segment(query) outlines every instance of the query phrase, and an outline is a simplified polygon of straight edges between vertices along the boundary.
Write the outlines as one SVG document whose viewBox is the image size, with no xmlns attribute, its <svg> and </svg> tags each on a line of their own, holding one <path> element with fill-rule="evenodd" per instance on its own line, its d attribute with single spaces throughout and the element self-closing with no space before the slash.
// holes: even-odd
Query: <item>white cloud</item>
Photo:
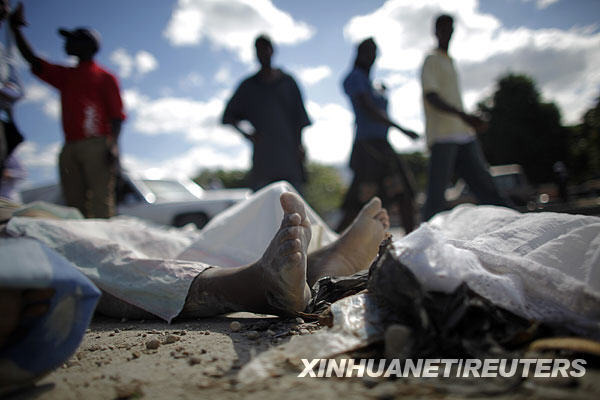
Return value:
<svg viewBox="0 0 600 400">
<path fill-rule="evenodd" d="M 145 159 L 127 154 L 123 155 L 123 165 L 128 171 L 145 176 L 153 175 L 151 176 L 156 179 L 165 178 L 193 178 L 202 168 L 245 169 L 249 168 L 250 150 L 248 146 L 242 147 L 239 152 L 230 153 L 222 151 L 210 145 L 202 144 L 193 147 L 185 153 L 172 158 L 159 161 L 152 159 Z"/>
<path fill-rule="evenodd" d="M 42 107 L 44 113 L 52 119 L 57 120 L 60 118 L 60 103 L 57 94 L 51 90 L 49 86 L 36 83 L 32 83 L 25 88 L 25 97 L 22 101 L 24 102 L 39 103 Z"/>
<path fill-rule="evenodd" d="M 215 73 L 214 80 L 218 83 L 223 84 L 227 84 L 231 85 L 232 78 L 231 74 L 231 70 L 228 67 L 224 66 L 219 68 L 217 72 Z"/>
<path fill-rule="evenodd" d="M 331 164 L 347 163 L 353 141 L 354 121 L 354 117 L 352 113 L 345 108 L 337 104 L 333 103 L 321 105 L 315 102 L 309 101 L 306 106 L 308 113 L 313 121 L 312 125 L 303 130 L 303 141 L 307 151 L 309 159 L 323 163 Z"/>
<path fill-rule="evenodd" d="M 499 76 L 508 72 L 524 73 L 533 77 L 546 100 L 556 101 L 563 112 L 564 122 L 575 123 L 597 96 L 600 79 L 597 67 L 600 63 L 600 33 L 594 33 L 592 29 L 575 27 L 569 30 L 551 29 L 506 28 L 496 17 L 480 12 L 478 0 L 468 0 L 452 2 L 441 0 L 424 0 L 417 2 L 410 0 L 390 0 L 372 13 L 352 18 L 344 28 L 345 37 L 354 43 L 368 36 L 374 36 L 379 48 L 377 67 L 385 71 L 412 74 L 417 81 L 424 53 L 435 46 L 433 34 L 433 18 L 442 11 L 455 16 L 455 33 L 451 43 L 450 52 L 457 61 L 464 93 L 469 93 L 470 105 L 490 91 Z M 548 6 L 551 2 L 541 2 L 537 4 Z M 421 101 L 420 96 L 413 101 Z"/>
<path fill-rule="evenodd" d="M 192 176 L 201 168 L 245 168 L 249 165 L 250 155 L 249 145 L 232 129 L 220 124 L 220 120 L 224 107 L 224 99 L 218 96 L 206 101 L 198 101 L 194 99 L 168 96 L 156 98 L 151 98 L 131 89 L 124 92 L 125 103 L 130 111 L 130 118 L 128 125 L 135 133 L 145 135 L 170 135 L 174 139 L 165 139 L 184 141 L 189 144 L 190 150 L 172 159 L 159 161 L 133 157 L 127 154 L 124 155 L 130 169 L 140 171 L 152 168 L 155 174 L 163 175 Z"/>
<path fill-rule="evenodd" d="M 298 71 L 298 75 L 300 79 L 305 86 L 310 86 L 315 84 L 325 79 L 331 75 L 332 71 L 330 67 L 325 65 L 320 65 L 322 66 L 299 68 Z"/>
<path fill-rule="evenodd" d="M 158 67 L 158 63 L 155 57 L 150 53 L 146 51 L 142 50 L 136 53 L 135 58 L 135 62 L 137 69 L 138 73 L 142 75 L 152 71 Z"/>
<path fill-rule="evenodd" d="M 204 77 L 200 74 L 196 72 L 190 72 L 179 80 L 179 88 L 184 89 L 197 88 L 203 85 L 205 81 Z"/>
<path fill-rule="evenodd" d="M 164 176 L 192 176 L 202 168 L 249 168 L 251 160 L 251 145 L 232 128 L 221 125 L 220 120 L 225 103 L 224 92 L 206 101 L 199 101 L 188 98 L 168 97 L 150 98 L 134 90 L 126 90 L 123 94 L 130 113 L 129 128 L 138 134 L 153 135 L 169 135 L 175 140 L 185 141 L 190 144 L 189 151 L 171 159 L 157 161 L 124 154 L 127 168 L 136 171 L 152 170 L 153 174 Z M 307 102 L 307 110 L 314 124 L 304 130 L 304 142 L 310 159 L 324 163 L 337 164 L 347 162 L 350 153 L 353 137 L 353 114 L 345 108 L 337 104 L 318 104 L 314 102 Z"/>
<path fill-rule="evenodd" d="M 146 74 L 154 70 L 158 67 L 158 63 L 155 57 L 150 53 L 144 50 L 140 50 L 135 54 L 129 54 L 127 50 L 123 48 L 118 48 L 110 54 L 110 61 L 118 67 L 118 75 L 122 78 L 129 78 L 132 74 L 136 74 L 138 77 Z"/>
<path fill-rule="evenodd" d="M 536 7 L 541 10 L 546 8 L 558 2 L 560 0 L 535 0 L 536 4 Z M 525 2 L 529 2 L 533 0 L 531 0 L 522 0 Z"/>
<path fill-rule="evenodd" d="M 254 52 L 253 43 L 256 36 L 261 33 L 268 33 L 277 44 L 294 44 L 308 39 L 314 35 L 314 28 L 301 21 L 296 21 L 290 14 L 283 11 L 274 6 L 271 0 L 234 0 L 227 2 L 216 0 L 179 0 L 163 33 L 170 43 L 176 46 L 189 46 L 199 44 L 203 39 L 207 39 L 217 48 L 227 49 L 236 53 L 239 59 L 246 63 L 252 62 Z"/>
<path fill-rule="evenodd" d="M 43 146 L 30 141 L 26 141 L 17 148 L 18 153 L 17 153 L 23 164 L 30 168 L 46 168 L 54 170 L 57 166 L 58 154 L 62 147 L 62 143 L 56 142 Z"/>
</svg>

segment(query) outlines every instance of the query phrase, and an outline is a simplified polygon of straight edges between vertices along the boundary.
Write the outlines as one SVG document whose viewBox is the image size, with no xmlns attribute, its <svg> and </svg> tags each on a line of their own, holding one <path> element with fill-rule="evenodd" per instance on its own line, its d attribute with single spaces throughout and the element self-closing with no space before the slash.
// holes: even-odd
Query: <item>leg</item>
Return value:
<svg viewBox="0 0 600 400">
<path fill-rule="evenodd" d="M 67 206 L 78 208 L 85 217 L 90 216 L 86 206 L 86 188 L 81 166 L 77 163 L 76 152 L 78 151 L 76 143 L 66 144 L 64 146 L 59 156 L 59 168 L 62 192 Z"/>
<path fill-rule="evenodd" d="M 104 137 L 89 139 L 85 141 L 85 149 L 82 153 L 82 164 L 85 176 L 86 186 L 89 190 L 90 194 L 90 213 L 93 218 L 109 218 L 115 215 L 115 195 L 116 173 L 115 166 L 109 163 L 108 154 L 108 148 Z"/>
<path fill-rule="evenodd" d="M 510 202 L 501 195 L 490 174 L 485 159 L 478 142 L 474 141 L 460 146 L 459 147 L 456 164 L 457 173 L 463 178 L 477 199 L 480 204 L 507 206 Z"/>
<path fill-rule="evenodd" d="M 389 226 L 389 218 L 386 210 L 381 207 L 381 202 L 378 198 L 374 198 L 364 206 L 354 221 L 341 235 L 338 240 L 325 247 L 310 254 L 308 258 L 307 277 L 309 287 L 317 281 L 324 276 L 344 276 L 352 274 L 369 267 L 377 254 L 380 244 L 386 236 L 386 231 Z"/>
<path fill-rule="evenodd" d="M 458 145 L 456 144 L 442 144 L 438 143 L 433 145 L 431 149 L 428 172 L 427 197 L 422 213 L 423 222 L 429 220 L 432 216 L 441 211 L 445 208 L 445 191 L 454 171 L 454 167 Z"/>
</svg>

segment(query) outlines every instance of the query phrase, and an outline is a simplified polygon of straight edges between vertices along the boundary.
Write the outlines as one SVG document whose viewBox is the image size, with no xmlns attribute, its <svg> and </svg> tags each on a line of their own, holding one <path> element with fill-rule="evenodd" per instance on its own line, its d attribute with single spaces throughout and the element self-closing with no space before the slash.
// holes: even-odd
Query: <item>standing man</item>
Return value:
<svg viewBox="0 0 600 400">
<path fill-rule="evenodd" d="M 426 121 L 426 136 L 430 154 L 427 196 L 423 211 L 423 222 L 446 208 L 444 193 L 452 177 L 455 172 L 464 179 L 480 203 L 505 206 L 507 202 L 498 191 L 487 168 L 487 164 L 474 132 L 485 129 L 485 122 L 476 116 L 464 112 L 458 77 L 453 60 L 448 53 L 449 44 L 453 31 L 453 18 L 448 15 L 439 15 L 435 22 L 435 32 L 438 42 L 438 47 L 426 57 L 421 74 L 423 98 Z"/>
<path fill-rule="evenodd" d="M 294 79 L 279 68 L 273 68 L 271 62 L 274 51 L 271 39 L 261 34 L 255 41 L 256 55 L 261 67 L 259 71 L 242 82 L 226 106 L 221 123 L 231 125 L 253 144 L 252 169 L 250 175 L 250 185 L 255 191 L 277 180 L 287 180 L 301 193 L 303 184 L 306 180 L 304 168 L 305 153 L 302 144 L 302 129 L 311 123 L 305 109 L 300 91 Z M 253 128 L 251 132 L 244 130 L 240 125 L 240 121 L 249 121 Z"/>
<path fill-rule="evenodd" d="M 376 59 L 377 51 L 376 42 L 371 38 L 363 40 L 358 46 L 353 68 L 343 81 L 343 88 L 351 103 L 355 114 L 355 138 L 349 165 L 353 171 L 354 177 L 343 204 L 344 215 L 336 230 L 341 233 L 353 220 L 364 205 L 374 196 L 380 196 L 384 206 L 390 210 L 393 204 L 397 205 L 405 232 L 409 233 L 414 229 L 415 219 L 414 198 L 412 176 L 401 158 L 394 150 L 388 140 L 388 128 L 394 127 L 415 141 L 419 136 L 412 131 L 402 127 L 390 119 L 387 112 L 388 101 L 386 97 L 384 88 L 377 90 L 373 87 L 370 76 L 371 69 Z"/>
<path fill-rule="evenodd" d="M 79 58 L 76 67 L 68 67 L 52 64 L 37 56 L 21 32 L 21 27 L 26 25 L 23 14 L 23 6 L 20 4 L 10 18 L 10 24 L 15 35 L 18 48 L 36 76 L 59 90 L 61 95 L 62 123 L 65 139 L 65 143 L 59 157 L 59 167 L 62 190 L 67 205 L 78 208 L 87 218 L 108 218 L 115 215 L 115 191 L 118 156 L 118 139 L 122 122 L 125 118 L 117 78 L 94 62 L 94 57 L 100 46 L 100 37 L 96 31 L 86 28 L 78 28 L 73 30 L 59 29 L 59 34 L 65 38 L 65 53 Z"/>
</svg>

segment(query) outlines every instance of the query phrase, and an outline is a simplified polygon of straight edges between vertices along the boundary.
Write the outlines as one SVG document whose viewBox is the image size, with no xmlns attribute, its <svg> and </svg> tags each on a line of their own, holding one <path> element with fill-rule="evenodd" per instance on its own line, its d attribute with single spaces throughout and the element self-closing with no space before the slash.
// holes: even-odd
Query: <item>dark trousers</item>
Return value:
<svg viewBox="0 0 600 400">
<path fill-rule="evenodd" d="M 499 192 L 490 174 L 482 151 L 476 139 L 466 144 L 446 143 L 438 143 L 433 145 L 430 150 L 430 154 L 427 190 L 427 197 L 422 212 L 423 221 L 427 221 L 435 214 L 446 209 L 445 191 L 455 173 L 466 182 L 480 204 L 509 206 L 510 202 Z"/>
</svg>

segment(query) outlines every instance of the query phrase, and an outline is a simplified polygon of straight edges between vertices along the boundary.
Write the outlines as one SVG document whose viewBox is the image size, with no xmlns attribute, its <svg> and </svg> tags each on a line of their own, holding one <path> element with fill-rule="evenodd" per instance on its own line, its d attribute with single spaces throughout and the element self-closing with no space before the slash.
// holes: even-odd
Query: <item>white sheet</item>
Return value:
<svg viewBox="0 0 600 400">
<path fill-rule="evenodd" d="M 522 214 L 502 207 L 465 205 L 438 215 L 428 223 L 422 225 L 409 235 L 394 242 L 400 261 L 411 269 L 428 290 L 452 292 L 463 280 L 476 292 L 496 304 L 524 317 L 547 322 L 570 324 L 584 331 L 600 333 L 600 217 L 551 213 L 538 213 Z"/>
<path fill-rule="evenodd" d="M 108 220 L 64 220 L 16 217 L 10 220 L 6 229 L 9 235 L 36 238 L 69 260 L 101 289 L 116 297 L 169 321 L 182 310 L 192 280 L 200 273 L 211 266 L 232 267 L 248 264 L 259 259 L 280 225 L 283 213 L 279 201 L 280 193 L 294 190 L 288 183 L 280 182 L 267 187 L 217 216 L 201 231 L 158 227 L 130 217 L 119 217 Z M 307 206 L 307 213 L 313 226 L 313 237 L 310 248 L 318 248 L 331 242 L 337 237 L 318 216 L 314 211 Z"/>
</svg>

